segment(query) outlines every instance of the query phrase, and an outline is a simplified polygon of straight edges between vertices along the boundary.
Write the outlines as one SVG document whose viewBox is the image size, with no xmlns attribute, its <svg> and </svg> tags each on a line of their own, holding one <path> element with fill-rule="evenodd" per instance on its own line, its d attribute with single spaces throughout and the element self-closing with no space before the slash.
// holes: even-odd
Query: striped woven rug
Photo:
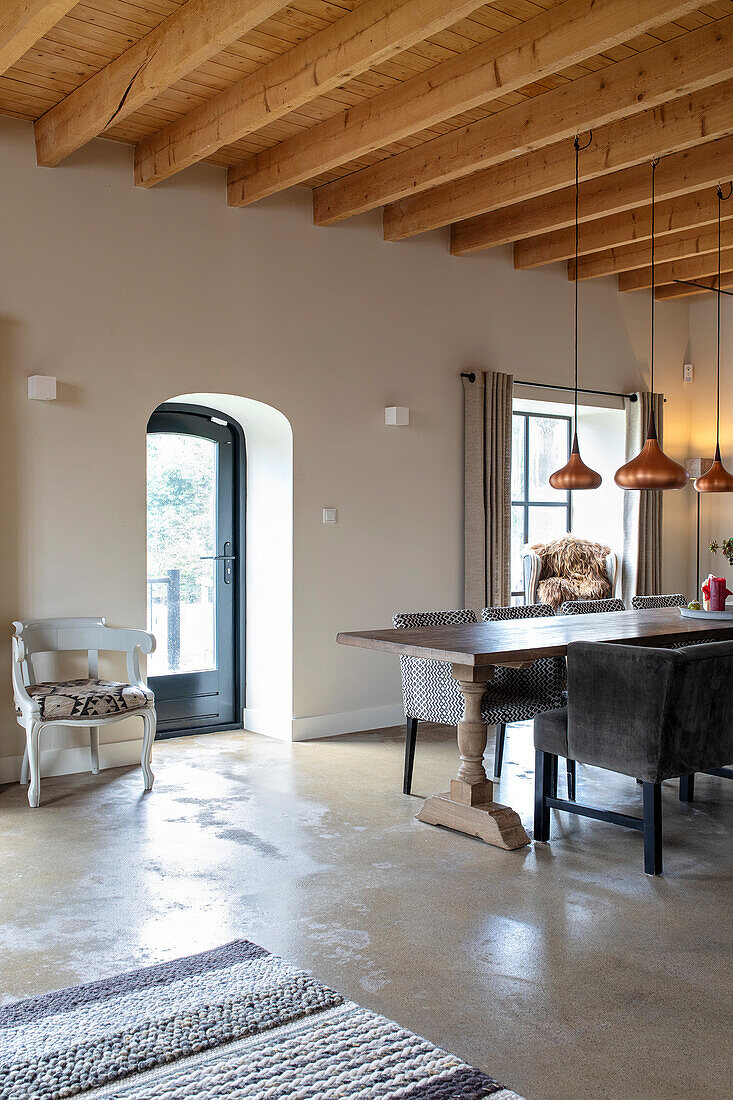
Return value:
<svg viewBox="0 0 733 1100">
<path fill-rule="evenodd" d="M 0 1009 L 0 1097 L 4 1100 L 49 1100 L 80 1095 L 93 1100 L 326 1100 L 368 1098 L 416 1100 L 469 1100 L 522 1100 L 487 1076 L 385 1018 L 365 1010 L 315 981 L 311 976 L 243 939 L 204 953 L 97 982 L 21 1001 Z"/>
</svg>

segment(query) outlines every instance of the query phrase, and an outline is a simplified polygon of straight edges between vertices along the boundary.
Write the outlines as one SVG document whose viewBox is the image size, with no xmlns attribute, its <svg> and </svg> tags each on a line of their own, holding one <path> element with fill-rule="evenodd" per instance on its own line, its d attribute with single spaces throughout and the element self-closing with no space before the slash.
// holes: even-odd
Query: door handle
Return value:
<svg viewBox="0 0 733 1100">
<path fill-rule="evenodd" d="M 232 581 L 232 573 L 233 571 L 231 563 L 236 560 L 236 556 L 227 553 L 216 555 L 200 556 L 200 560 L 212 560 L 216 561 L 220 560 L 224 562 L 224 574 L 223 579 L 225 584 L 229 585 Z M 224 551 L 232 548 L 232 544 L 229 540 L 224 543 Z"/>
</svg>

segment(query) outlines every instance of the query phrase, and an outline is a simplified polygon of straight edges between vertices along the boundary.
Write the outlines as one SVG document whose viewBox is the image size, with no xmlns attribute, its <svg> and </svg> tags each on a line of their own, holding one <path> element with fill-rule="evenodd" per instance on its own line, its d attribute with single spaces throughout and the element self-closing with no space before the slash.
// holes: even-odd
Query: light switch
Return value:
<svg viewBox="0 0 733 1100">
<path fill-rule="evenodd" d="M 335 524 L 337 521 L 337 509 L 334 507 L 323 507 L 323 524 Z"/>
<path fill-rule="evenodd" d="M 686 383 L 692 383 L 694 379 L 694 368 L 692 363 L 685 363 L 683 367 L 683 381 Z"/>
</svg>

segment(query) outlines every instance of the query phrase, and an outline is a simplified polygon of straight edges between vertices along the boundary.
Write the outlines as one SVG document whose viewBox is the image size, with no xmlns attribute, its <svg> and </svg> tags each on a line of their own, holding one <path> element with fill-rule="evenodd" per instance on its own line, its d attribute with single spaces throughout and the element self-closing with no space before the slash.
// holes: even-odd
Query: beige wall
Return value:
<svg viewBox="0 0 733 1100">
<path fill-rule="evenodd" d="M 2 440 L 4 451 L 3 623 L 17 617 L 102 613 L 113 623 L 145 625 L 144 442 L 146 417 L 159 402 L 178 394 L 205 391 L 241 395 L 279 408 L 292 424 L 294 455 L 294 630 L 293 715 L 319 729 L 345 727 L 353 712 L 399 713 L 399 681 L 394 659 L 335 646 L 336 630 L 386 625 L 396 609 L 459 605 L 462 591 L 462 369 L 492 367 L 535 380 L 572 380 L 572 289 L 560 267 L 515 274 L 508 248 L 461 261 L 448 256 L 445 232 L 399 245 L 383 243 L 377 214 L 331 229 L 312 228 L 308 193 L 300 190 L 245 211 L 226 208 L 223 173 L 203 165 L 150 192 L 133 189 L 130 149 L 99 140 L 55 171 L 35 168 L 31 126 L 0 119 L 1 226 L 4 260 L 0 274 L 0 356 L 4 381 Z M 618 294 L 611 279 L 581 287 L 583 379 L 590 386 L 628 390 L 643 386 L 648 356 L 648 296 Z M 687 454 L 690 425 L 681 369 L 689 338 L 689 307 L 678 303 L 658 308 L 660 383 L 668 393 L 667 443 L 676 458 Z M 667 504 L 667 586 L 685 588 L 691 571 L 687 489 Z M 6 676 L 0 700 L 0 757 L 20 753 L 20 731 L 13 723 Z M 26 400 L 26 377 L 36 372 L 59 376 L 60 400 L 47 405 Z M 383 409 L 388 404 L 407 404 L 413 412 L 410 428 L 384 428 Z M 322 526 L 323 505 L 339 507 L 338 525 Z"/>
</svg>

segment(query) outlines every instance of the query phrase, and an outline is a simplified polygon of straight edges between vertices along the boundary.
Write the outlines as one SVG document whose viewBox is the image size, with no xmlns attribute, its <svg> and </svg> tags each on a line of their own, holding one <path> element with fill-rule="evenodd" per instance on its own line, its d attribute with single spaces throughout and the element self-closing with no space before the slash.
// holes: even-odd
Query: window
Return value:
<svg viewBox="0 0 733 1100">
<path fill-rule="evenodd" d="M 524 587 L 521 552 L 524 545 L 549 541 L 571 531 L 571 494 L 554 490 L 549 484 L 550 474 L 567 463 L 570 453 L 572 420 L 570 416 L 528 412 L 513 412 L 511 511 L 511 585 L 512 604 L 521 603 L 524 597 Z"/>
</svg>

